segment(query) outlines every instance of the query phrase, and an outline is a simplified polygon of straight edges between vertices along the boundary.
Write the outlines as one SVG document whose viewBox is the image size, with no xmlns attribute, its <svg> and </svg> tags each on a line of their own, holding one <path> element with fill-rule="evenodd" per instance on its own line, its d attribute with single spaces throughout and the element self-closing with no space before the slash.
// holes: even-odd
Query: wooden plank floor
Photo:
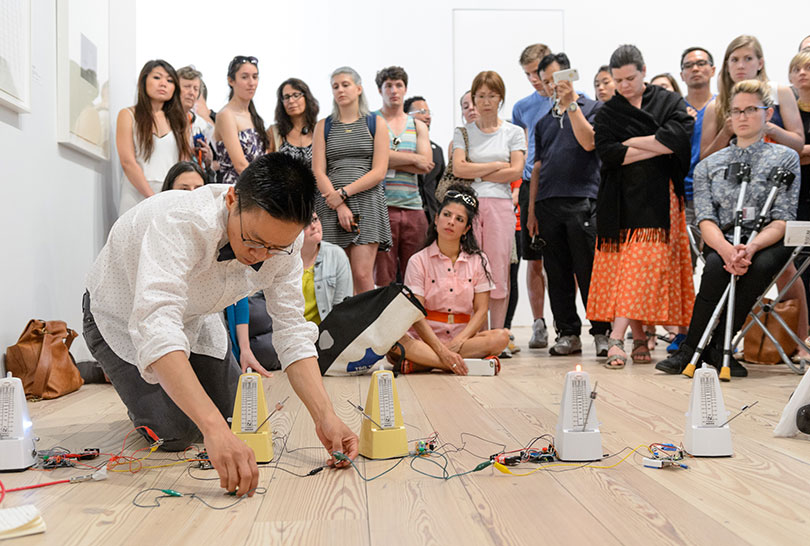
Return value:
<svg viewBox="0 0 810 546">
<path fill-rule="evenodd" d="M 18 539 L 18 544 L 129 544 L 158 541 L 171 544 L 199 544 L 222 538 L 229 544 L 423 544 L 506 545 L 548 542 L 559 544 L 807 544 L 810 527 L 807 508 L 810 504 L 810 443 L 807 438 L 777 439 L 770 434 L 799 378 L 783 366 L 749 366 L 750 377 L 722 385 L 726 406 L 732 412 L 757 400 L 759 404 L 732 422 L 734 458 L 689 460 L 689 469 L 647 470 L 636 455 L 612 469 L 550 468 L 527 477 L 508 476 L 491 469 L 443 482 L 414 472 L 407 460 L 380 478 L 365 483 L 353 470 L 325 471 L 303 479 L 284 471 L 305 474 L 325 461 L 309 415 L 295 395 L 273 420 L 276 455 L 286 446 L 278 467 L 262 467 L 260 484 L 268 491 L 225 510 L 213 510 L 192 497 L 162 499 L 160 508 L 138 508 L 131 503 L 138 491 L 152 487 L 195 493 L 216 507 L 234 501 L 222 495 L 217 480 L 196 480 L 215 477 L 214 471 L 187 471 L 186 464 L 131 473 L 111 473 L 107 481 L 60 485 L 8 494 L 1 507 L 32 503 L 39 507 L 49 529 L 45 534 Z M 448 443 L 449 473 L 468 471 L 503 444 L 514 450 L 539 434 L 554 433 L 564 374 L 579 362 L 599 384 L 597 404 L 604 453 L 621 454 L 604 461 L 605 466 L 617 462 L 626 449 L 654 442 L 681 442 L 691 382 L 682 376 L 665 376 L 648 364 L 607 371 L 594 356 L 590 338 L 584 338 L 585 354 L 580 357 L 549 357 L 547 350 L 526 350 L 529 328 L 515 329 L 524 350 L 504 363 L 501 376 L 461 378 L 442 374 L 402 376 L 396 381 L 410 439 L 436 432 Z M 62 399 L 29 404 L 40 449 L 60 445 L 76 451 L 89 446 L 116 453 L 130 427 L 124 407 L 110 386 L 89 385 Z M 345 400 L 365 405 L 369 377 L 327 378 L 325 382 L 339 415 L 357 431 L 361 419 Z M 76 468 L 53 471 L 0 474 L 7 489 L 86 473 Z M 280 373 L 264 383 L 269 406 L 293 393 L 287 379 Z M 368 477 L 392 467 L 393 461 L 359 461 L 356 465 Z M 168 462 L 176 455 L 156 452 L 153 465 Z M 427 473 L 439 469 L 419 459 L 413 465 Z M 659 344 L 653 359 L 664 357 L 663 345 Z M 141 503 L 151 503 L 155 495 L 141 495 Z M 132 448 L 147 446 L 141 439 L 134 440 Z"/>
</svg>

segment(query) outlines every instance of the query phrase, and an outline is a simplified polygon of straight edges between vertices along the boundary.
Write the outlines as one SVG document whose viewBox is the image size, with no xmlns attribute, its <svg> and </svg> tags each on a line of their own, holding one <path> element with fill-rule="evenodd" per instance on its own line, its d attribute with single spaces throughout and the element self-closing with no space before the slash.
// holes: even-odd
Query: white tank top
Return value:
<svg viewBox="0 0 810 546">
<path fill-rule="evenodd" d="M 144 161 L 137 137 L 133 111 L 129 107 L 127 110 L 133 118 L 133 141 L 135 145 L 135 154 L 136 160 L 150 186 L 155 193 L 160 192 L 166 175 L 171 167 L 179 160 L 179 152 L 172 130 L 162 137 L 152 134 L 153 150 L 149 161 Z M 122 183 L 121 190 L 121 196 L 119 204 L 119 216 L 146 198 L 133 186 L 121 168 L 122 174 L 121 179 Z"/>
</svg>

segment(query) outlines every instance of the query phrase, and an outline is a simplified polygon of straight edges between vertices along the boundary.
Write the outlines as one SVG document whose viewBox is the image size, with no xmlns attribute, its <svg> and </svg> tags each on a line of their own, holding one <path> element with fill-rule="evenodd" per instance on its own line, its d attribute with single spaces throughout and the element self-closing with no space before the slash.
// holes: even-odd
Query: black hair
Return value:
<svg viewBox="0 0 810 546">
<path fill-rule="evenodd" d="M 182 174 L 188 172 L 196 172 L 201 178 L 204 185 L 206 182 L 206 175 L 202 169 L 195 163 L 190 161 L 180 161 L 172 166 L 167 173 L 161 191 L 171 190 L 176 178 Z"/>
<path fill-rule="evenodd" d="M 597 75 L 602 72 L 605 72 L 610 73 L 610 67 L 607 65 L 601 65 L 597 71 L 596 75 Z"/>
<path fill-rule="evenodd" d="M 381 90 L 384 83 L 388 80 L 402 80 L 407 89 L 408 83 L 408 76 L 404 68 L 397 66 L 390 66 L 383 69 L 376 73 L 375 82 L 379 90 Z"/>
<path fill-rule="evenodd" d="M 240 175 L 235 185 L 235 189 L 242 211 L 258 208 L 262 209 L 276 219 L 289 222 L 294 222 L 304 226 L 311 222 L 316 185 L 314 176 L 310 168 L 300 160 L 282 153 L 277 152 L 264 155 L 254 160 Z"/>
<path fill-rule="evenodd" d="M 640 50 L 634 45 L 626 44 L 618 47 L 612 54 L 610 58 L 609 65 L 610 69 L 618 69 L 624 66 L 634 64 L 639 71 L 643 70 L 645 65 L 643 57 Z"/>
<path fill-rule="evenodd" d="M 479 203 L 476 191 L 467 185 L 457 183 L 449 186 L 438 210 L 436 217 L 440 215 L 443 209 L 451 203 L 460 204 L 464 207 L 467 212 L 467 225 L 471 226 L 478 213 Z M 492 278 L 488 266 L 487 260 L 480 247 L 474 234 L 472 226 L 468 231 L 461 236 L 460 242 L 461 250 L 470 255 L 476 255 L 480 256 L 487 278 L 492 282 Z M 429 224 L 424 247 L 428 247 L 436 241 L 439 236 L 434 221 Z M 453 197 L 447 195 L 452 192 L 456 192 L 462 195 L 457 195 Z M 467 196 L 471 197 L 476 206 L 471 205 Z"/>
<path fill-rule="evenodd" d="M 537 71 L 538 74 L 552 64 L 552 63 L 557 62 L 562 70 L 570 69 L 570 61 L 566 54 L 562 52 L 554 54 L 549 54 L 542 58 L 539 63 Z"/>
<path fill-rule="evenodd" d="M 263 119 L 258 113 L 253 102 L 252 98 L 249 103 L 248 108 L 254 128 L 258 135 L 262 151 L 267 150 L 269 144 L 269 140 Z M 227 76 L 229 80 L 234 80 L 237 73 L 244 63 L 248 63 L 253 64 L 256 68 L 258 73 L 258 61 L 255 57 L 238 55 L 233 58 L 229 65 Z M 228 100 L 230 101 L 233 97 L 234 92 L 233 87 L 229 84 L 230 90 Z"/>
<path fill-rule="evenodd" d="M 275 120 L 281 137 L 286 137 L 293 128 L 292 122 L 284 107 L 283 98 L 283 89 L 287 84 L 297 91 L 303 93 L 305 101 L 305 109 L 304 113 L 305 125 L 309 132 L 313 132 L 318 120 L 319 104 L 317 100 L 313 95 L 305 82 L 297 78 L 289 78 L 280 84 L 277 90 L 277 100 L 275 112 Z"/>
<path fill-rule="evenodd" d="M 684 50 L 681 56 L 680 63 L 681 68 L 683 68 L 684 58 L 690 53 L 696 51 L 700 51 L 704 52 L 708 56 L 709 60 L 711 66 L 714 66 L 714 60 L 712 54 L 708 50 L 704 48 L 699 46 L 694 46 L 696 47 L 691 47 Z"/>
<path fill-rule="evenodd" d="M 427 102 L 425 98 L 421 96 L 416 95 L 406 99 L 403 105 L 404 112 L 407 114 L 410 110 L 410 108 L 413 102 L 420 101 Z"/>
</svg>

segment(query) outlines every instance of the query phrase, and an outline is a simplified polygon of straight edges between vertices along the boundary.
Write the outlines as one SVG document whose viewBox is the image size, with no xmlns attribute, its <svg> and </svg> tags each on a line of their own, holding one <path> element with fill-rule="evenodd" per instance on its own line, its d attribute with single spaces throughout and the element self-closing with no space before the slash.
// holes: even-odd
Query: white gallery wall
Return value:
<svg viewBox="0 0 810 546">
<path fill-rule="evenodd" d="M 636 43 L 645 55 L 650 74 L 667 71 L 677 72 L 680 50 L 701 43 L 720 58 L 727 43 L 739 33 L 753 33 L 763 41 L 770 77 L 785 82 L 788 63 L 802 37 L 810 33 L 810 24 L 796 1 L 783 6 L 797 15 L 781 17 L 754 2 L 681 2 L 676 4 L 584 1 L 569 5 L 541 0 L 462 1 L 414 0 L 407 3 L 353 2 L 262 2 L 245 0 L 180 2 L 116 0 L 110 2 L 110 100 L 112 124 L 118 110 L 134 102 L 137 73 L 145 60 L 163 57 L 177 67 L 192 63 L 204 72 L 213 109 L 221 108 L 227 96 L 226 68 L 234 54 L 256 55 L 260 60 L 261 82 L 257 98 L 258 109 L 269 123 L 273 117 L 275 87 L 284 79 L 294 75 L 310 83 L 325 112 L 331 108 L 328 74 L 337 66 L 350 64 L 365 78 L 371 106 L 380 106 L 373 78 L 379 68 L 394 64 L 403 65 L 410 75 L 410 93 L 426 95 L 434 113 L 433 140 L 449 142 L 453 126 L 459 122 L 456 92 L 466 86 L 463 80 L 478 69 L 497 69 L 507 80 L 507 102 L 503 117 L 510 117 L 513 101 L 531 92 L 516 63 L 523 45 L 540 41 L 567 52 L 584 79 L 579 88 L 592 93 L 590 78 L 619 43 Z M 0 267 L 0 350 L 14 343 L 29 318 L 62 319 L 75 329 L 81 330 L 80 303 L 86 272 L 103 244 L 115 216 L 119 170 L 113 147 L 111 162 L 100 162 L 56 144 L 56 2 L 33 0 L 32 5 L 32 113 L 18 115 L 0 106 L 0 180 L 3 190 L 0 218 L 2 249 Z M 478 66 L 476 56 L 454 52 L 454 43 L 486 48 L 486 64 Z M 85 359 L 88 353 L 79 338 L 74 354 Z M 491 10 L 489 14 L 455 13 L 461 10 Z M 526 310 L 519 312 L 515 324 L 525 324 Z M 525 21 L 538 21 L 534 31 Z M 454 41 L 454 32 L 466 34 Z"/>
<path fill-rule="evenodd" d="M 36 1 L 32 3 L 31 24 L 32 72 L 30 113 L 17 114 L 0 106 L 0 181 L 3 198 L 0 204 L 0 232 L 3 238 L 0 259 L 0 352 L 15 342 L 30 318 L 65 320 L 70 327 L 80 332 L 82 323 L 81 302 L 87 270 L 102 246 L 115 216 L 113 204 L 112 162 L 97 160 L 56 143 L 56 1 Z M 111 62 L 110 105 L 115 110 L 129 104 L 136 77 L 134 7 L 133 0 L 115 0 L 110 12 Z M 79 359 L 90 357 L 80 336 L 74 344 L 73 354 Z"/>
</svg>

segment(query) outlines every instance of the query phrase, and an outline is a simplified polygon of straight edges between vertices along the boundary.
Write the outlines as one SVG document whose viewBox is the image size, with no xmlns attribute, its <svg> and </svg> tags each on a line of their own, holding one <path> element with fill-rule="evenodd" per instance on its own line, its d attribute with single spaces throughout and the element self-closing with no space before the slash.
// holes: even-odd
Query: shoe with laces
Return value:
<svg viewBox="0 0 810 546">
<path fill-rule="evenodd" d="M 575 335 L 567 335 L 558 337 L 554 345 L 550 348 L 549 353 L 554 356 L 565 356 L 582 352 L 582 347 L 580 337 Z"/>
<path fill-rule="evenodd" d="M 533 324 L 533 332 L 529 342 L 529 347 L 535 349 L 540 348 L 544 348 L 548 346 L 548 334 L 546 325 L 544 319 L 540 318 L 535 320 Z"/>
</svg>

